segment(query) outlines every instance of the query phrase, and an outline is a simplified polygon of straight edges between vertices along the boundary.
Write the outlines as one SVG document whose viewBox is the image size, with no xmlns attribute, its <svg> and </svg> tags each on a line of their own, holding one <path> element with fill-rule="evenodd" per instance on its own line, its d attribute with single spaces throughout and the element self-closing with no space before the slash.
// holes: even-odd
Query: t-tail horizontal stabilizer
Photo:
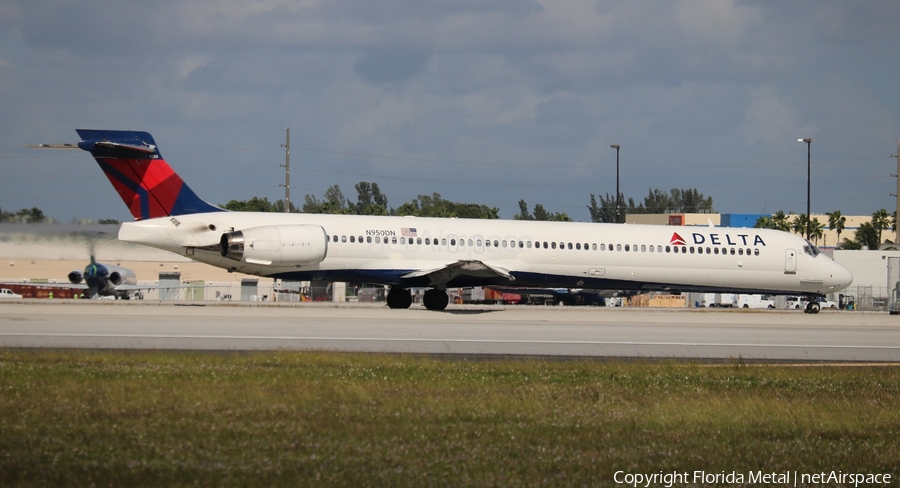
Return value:
<svg viewBox="0 0 900 488">
<path fill-rule="evenodd" d="M 82 140 L 77 144 L 42 144 L 27 147 L 55 149 L 80 149 L 90 152 L 130 210 L 135 220 L 200 213 L 225 211 L 200 199 L 172 169 L 161 155 L 152 136 L 148 132 L 78 129 L 78 133 Z"/>
</svg>

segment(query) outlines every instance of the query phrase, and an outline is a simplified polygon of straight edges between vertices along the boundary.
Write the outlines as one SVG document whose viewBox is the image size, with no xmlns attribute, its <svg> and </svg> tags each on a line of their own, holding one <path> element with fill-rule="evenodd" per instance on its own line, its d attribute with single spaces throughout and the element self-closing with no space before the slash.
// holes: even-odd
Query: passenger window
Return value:
<svg viewBox="0 0 900 488">
<path fill-rule="evenodd" d="M 567 244 L 567 248 L 570 250 L 574 249 L 573 248 L 573 246 L 571 242 Z"/>
<path fill-rule="evenodd" d="M 400 244 L 406 244 L 406 240 L 405 237 L 401 237 L 400 240 Z"/>
<path fill-rule="evenodd" d="M 504 240 L 502 242 L 502 247 L 505 248 L 507 247 L 507 242 L 508 241 Z"/>
<path fill-rule="evenodd" d="M 653 253 L 654 251 L 654 246 L 650 245 L 652 246 L 649 246 L 649 252 Z"/>
<path fill-rule="evenodd" d="M 442 238 L 441 241 L 441 245 L 445 245 L 447 244 L 447 240 L 446 238 Z"/>
<path fill-rule="evenodd" d="M 743 248 L 738 248 L 738 253 L 739 255 L 743 255 Z"/>
<path fill-rule="evenodd" d="M 527 248 L 530 249 L 532 248 L 532 242 L 530 241 L 526 241 Z"/>
<path fill-rule="evenodd" d="M 423 244 L 422 243 L 422 238 L 417 238 L 416 243 L 419 245 Z"/>
<path fill-rule="evenodd" d="M 355 243 L 355 236 L 350 236 L 350 243 Z"/>
<path fill-rule="evenodd" d="M 551 244 L 551 248 L 555 250 L 557 245 L 556 242 L 552 242 Z"/>
<path fill-rule="evenodd" d="M 679 253 L 679 248 L 678 246 L 674 246 L 673 248 L 673 252 L 675 253 Z"/>
<path fill-rule="evenodd" d="M 718 255 L 719 253 L 719 248 L 714 248 L 714 254 Z"/>
<path fill-rule="evenodd" d="M 757 248 L 755 249 L 754 250 L 754 254 L 755 256 L 759 256 L 759 249 Z"/>
<path fill-rule="evenodd" d="M 580 243 L 576 243 L 575 247 L 576 249 L 577 250 L 581 250 L 581 245 Z"/>
<path fill-rule="evenodd" d="M 425 238 L 425 245 L 430 245 L 430 238 Z"/>
<path fill-rule="evenodd" d="M 731 255 L 735 255 L 736 251 L 735 253 L 735 248 L 730 248 L 730 253 Z"/>
<path fill-rule="evenodd" d="M 476 241 L 476 245 L 479 247 L 481 247 L 483 245 L 483 241 L 481 239 L 477 239 Z"/>
<path fill-rule="evenodd" d="M 518 241 L 518 246 L 519 248 L 523 248 L 523 241 Z M 529 246 L 530 248 L 530 244 L 529 242 Z"/>
<path fill-rule="evenodd" d="M 499 247 L 499 242 L 496 240 L 494 240 L 493 242 L 494 248 Z"/>
<path fill-rule="evenodd" d="M 601 251 L 605 251 L 606 250 L 606 246 L 605 243 L 601 243 L 600 245 L 600 249 Z M 594 244 L 594 248 L 596 251 L 596 244 Z"/>
<path fill-rule="evenodd" d="M 360 236 L 359 235 L 358 240 L 358 241 L 356 242 L 363 243 L 363 238 L 364 237 Z"/>
<path fill-rule="evenodd" d="M 368 243 L 372 243 L 372 238 L 371 236 L 367 236 L 366 238 L 366 242 Z"/>
<path fill-rule="evenodd" d="M 543 242 L 543 246 L 542 244 L 543 249 L 548 249 L 548 242 L 544 241 L 546 242 Z"/>
<path fill-rule="evenodd" d="M 637 246 L 636 244 L 632 246 L 633 253 L 634 252 L 638 252 L 638 244 Z"/>
<path fill-rule="evenodd" d="M 337 243 L 338 241 L 338 237 L 339 236 L 335 235 L 333 237 L 333 242 Z"/>
<path fill-rule="evenodd" d="M 452 246 L 456 246 L 456 241 L 455 239 L 451 239 L 450 241 L 450 245 Z"/>
<path fill-rule="evenodd" d="M 641 252 L 646 252 L 646 245 L 641 245 Z"/>
<path fill-rule="evenodd" d="M 616 251 L 621 251 L 622 249 L 622 248 L 621 244 L 616 244 Z M 612 249 L 612 245 L 610 248 Z"/>
<path fill-rule="evenodd" d="M 341 236 L 341 242 L 346 243 L 347 241 L 347 237 L 345 236 Z"/>
<path fill-rule="evenodd" d="M 665 252 L 667 253 L 670 253 L 671 249 L 670 246 L 666 246 L 665 248 Z"/>
<path fill-rule="evenodd" d="M 626 252 L 629 251 L 630 251 L 630 246 L 627 244 L 625 244 L 624 249 Z"/>
</svg>

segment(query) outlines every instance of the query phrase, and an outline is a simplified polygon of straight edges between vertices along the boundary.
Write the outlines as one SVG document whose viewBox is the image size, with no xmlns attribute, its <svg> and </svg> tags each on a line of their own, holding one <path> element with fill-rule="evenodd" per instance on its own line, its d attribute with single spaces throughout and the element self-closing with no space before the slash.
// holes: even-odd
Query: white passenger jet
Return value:
<svg viewBox="0 0 900 488">
<path fill-rule="evenodd" d="M 447 288 L 487 285 L 608 289 L 618 290 L 820 296 L 849 286 L 853 275 L 802 237 L 774 230 L 504 220 L 230 212 L 201 200 L 164 161 L 151 135 L 145 132 L 100 130 L 77 130 L 82 140 L 76 145 L 46 145 L 42 147 L 76 147 L 91 153 L 137 220 L 121 224 L 118 239 L 166 250 L 230 271 L 279 279 L 364 282 L 390 285 L 387 301 L 390 308 L 408 308 L 411 304 L 410 287 L 426 287 L 424 306 L 431 310 L 443 310 L 448 304 Z M 818 313 L 817 300 L 809 300 L 808 313 Z"/>
</svg>

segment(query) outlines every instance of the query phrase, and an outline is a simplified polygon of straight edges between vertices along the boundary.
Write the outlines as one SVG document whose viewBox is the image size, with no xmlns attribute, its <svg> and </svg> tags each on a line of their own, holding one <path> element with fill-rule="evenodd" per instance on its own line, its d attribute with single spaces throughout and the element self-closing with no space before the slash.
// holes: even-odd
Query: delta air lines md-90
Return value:
<svg viewBox="0 0 900 488">
<path fill-rule="evenodd" d="M 284 213 L 230 212 L 201 200 L 165 162 L 152 136 L 145 132 L 79 129 L 80 143 L 36 147 L 77 148 L 90 152 L 133 214 L 135 221 L 121 224 L 119 239 L 169 251 L 230 271 L 278 279 L 369 282 L 390 285 L 387 301 L 390 308 L 408 308 L 411 304 L 410 287 L 425 287 L 424 307 L 440 311 L 448 305 L 447 288 L 487 285 L 605 289 L 643 291 L 683 291 L 820 296 L 849 286 L 853 275 L 802 237 L 775 230 L 586 223 Z M 817 301 L 810 299 L 809 313 L 818 313 Z"/>
</svg>

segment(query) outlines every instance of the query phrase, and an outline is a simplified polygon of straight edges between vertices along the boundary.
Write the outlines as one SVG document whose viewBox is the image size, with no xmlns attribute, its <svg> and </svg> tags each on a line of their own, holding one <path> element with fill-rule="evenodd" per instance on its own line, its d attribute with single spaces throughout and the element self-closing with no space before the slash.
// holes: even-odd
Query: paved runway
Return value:
<svg viewBox="0 0 900 488">
<path fill-rule="evenodd" d="M 409 310 L 391 310 L 382 305 L 345 304 L 304 304 L 300 305 L 216 303 L 184 304 L 148 302 L 25 300 L 0 304 L 0 347 L 227 350 L 300 349 L 404 353 L 729 359 L 738 357 L 762 360 L 900 362 L 900 317 L 881 313 L 826 311 L 814 316 L 795 311 L 619 309 L 590 307 L 454 306 L 443 312 L 432 312 L 416 306 Z"/>
</svg>

